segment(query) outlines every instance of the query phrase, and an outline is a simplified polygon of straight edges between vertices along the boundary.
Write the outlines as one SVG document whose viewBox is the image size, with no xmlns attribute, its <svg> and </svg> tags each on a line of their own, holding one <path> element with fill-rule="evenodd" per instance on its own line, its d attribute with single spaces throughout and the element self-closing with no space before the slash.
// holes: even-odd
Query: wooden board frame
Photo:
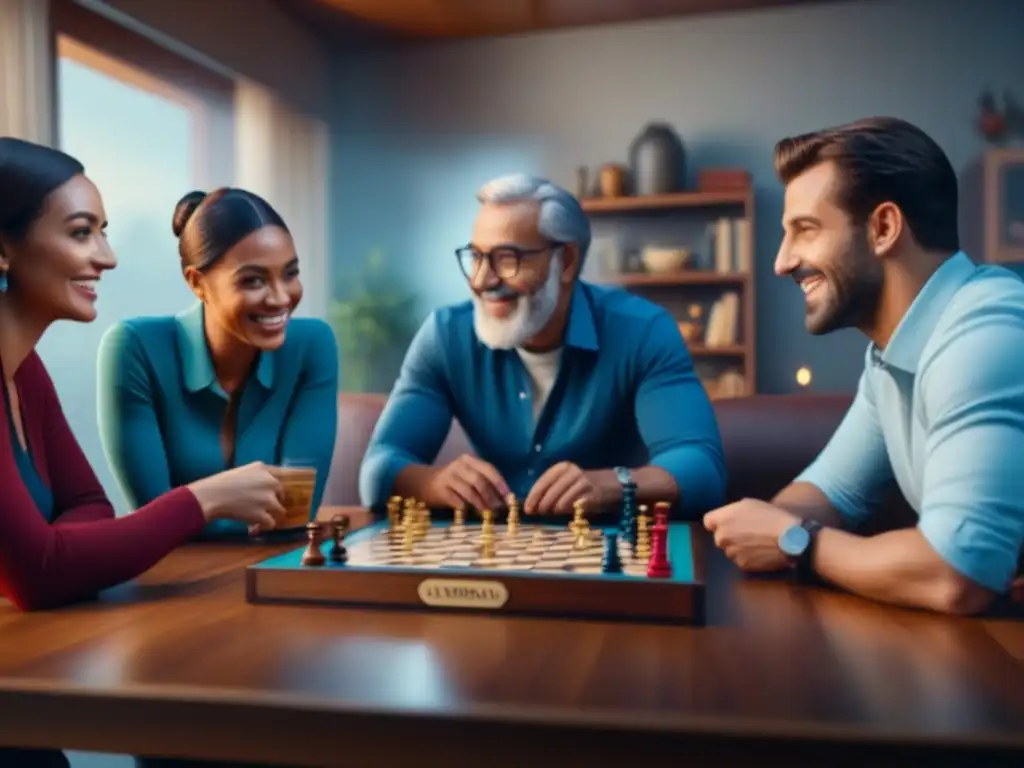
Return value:
<svg viewBox="0 0 1024 768">
<path fill-rule="evenodd" d="M 687 553 L 670 548 L 670 559 L 689 554 L 692 570 L 689 578 L 652 579 L 621 575 L 560 573 L 462 568 L 458 569 L 392 565 L 382 566 L 327 565 L 316 567 L 281 565 L 282 561 L 299 558 L 305 546 L 246 567 L 246 600 L 251 603 L 319 605 L 505 614 L 703 626 L 705 619 L 705 552 L 690 523 L 670 522 L 670 531 L 686 529 Z M 387 522 L 376 522 L 347 536 L 346 547 L 377 536 L 387 528 Z"/>
</svg>

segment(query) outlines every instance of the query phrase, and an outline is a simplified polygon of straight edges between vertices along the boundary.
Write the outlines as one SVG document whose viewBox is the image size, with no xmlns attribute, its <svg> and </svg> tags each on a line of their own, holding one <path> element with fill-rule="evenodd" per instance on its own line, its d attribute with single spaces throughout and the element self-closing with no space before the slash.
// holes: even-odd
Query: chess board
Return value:
<svg viewBox="0 0 1024 768">
<path fill-rule="evenodd" d="M 596 527 L 589 532 L 589 540 L 583 547 L 564 524 L 521 524 L 511 533 L 505 525 L 496 525 L 493 552 L 485 553 L 479 524 L 435 522 L 409 547 L 385 520 L 345 536 L 346 562 L 340 565 L 329 560 L 330 540 L 320 544 L 326 562 L 316 566 L 303 565 L 304 546 L 248 567 L 246 596 L 250 602 L 319 603 L 337 605 L 508 613 L 556 617 L 703 624 L 703 570 L 688 523 L 669 523 L 666 545 L 672 572 L 665 578 L 648 578 L 646 558 L 636 558 L 630 545 L 620 538 L 618 544 L 621 572 L 604 573 L 604 529 Z"/>
</svg>

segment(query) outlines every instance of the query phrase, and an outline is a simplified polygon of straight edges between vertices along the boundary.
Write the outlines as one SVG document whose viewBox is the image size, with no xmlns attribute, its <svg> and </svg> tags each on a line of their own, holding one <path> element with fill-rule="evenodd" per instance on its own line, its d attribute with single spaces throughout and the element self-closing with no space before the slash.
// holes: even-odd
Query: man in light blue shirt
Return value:
<svg viewBox="0 0 1024 768">
<path fill-rule="evenodd" d="M 518 174 L 491 181 L 477 194 L 481 204 L 470 243 L 455 252 L 471 290 L 471 300 L 432 312 L 411 344 L 397 382 L 376 427 L 361 467 L 360 488 L 363 504 L 377 509 L 392 495 L 415 497 L 436 508 L 501 509 L 509 492 L 521 499 L 526 514 L 567 514 L 577 499 L 586 498 L 591 508 L 615 509 L 628 487 L 640 502 L 668 501 L 692 517 L 723 503 L 725 475 L 719 432 L 710 401 L 697 376 L 675 320 L 665 309 L 625 291 L 588 284 L 578 278 L 591 237 L 589 222 L 575 197 L 546 180 Z M 445 466 L 432 466 L 455 417 L 475 450 Z"/>
<path fill-rule="evenodd" d="M 920 130 L 900 120 L 879 118 L 782 141 L 776 148 L 776 169 L 785 186 L 784 236 L 775 271 L 793 277 L 805 294 L 807 326 L 815 335 L 853 325 L 871 339 L 855 399 L 839 428 L 819 457 L 770 503 L 747 499 L 711 512 L 704 520 L 719 546 L 745 571 L 770 571 L 789 567 L 879 601 L 955 613 L 977 613 L 1012 587 L 1024 541 L 1024 283 L 1007 269 L 976 266 L 960 249 L 957 228 L 957 179 L 942 150 Z M 864 537 L 851 532 L 875 513 L 883 494 L 894 481 L 919 516 L 917 527 Z"/>
</svg>

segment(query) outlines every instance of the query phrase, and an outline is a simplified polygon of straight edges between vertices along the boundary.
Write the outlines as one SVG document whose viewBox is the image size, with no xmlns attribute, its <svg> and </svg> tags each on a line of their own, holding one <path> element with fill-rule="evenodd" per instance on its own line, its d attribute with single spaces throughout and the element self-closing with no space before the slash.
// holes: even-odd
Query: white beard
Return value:
<svg viewBox="0 0 1024 768">
<path fill-rule="evenodd" d="M 532 294 L 519 296 L 515 301 L 515 306 L 509 317 L 497 318 L 488 314 L 482 298 L 476 294 L 472 295 L 475 308 L 474 321 L 476 335 L 485 345 L 493 349 L 514 349 L 520 347 L 543 330 L 554 314 L 559 299 L 561 264 L 560 253 L 550 259 L 548 275 L 544 284 Z"/>
</svg>

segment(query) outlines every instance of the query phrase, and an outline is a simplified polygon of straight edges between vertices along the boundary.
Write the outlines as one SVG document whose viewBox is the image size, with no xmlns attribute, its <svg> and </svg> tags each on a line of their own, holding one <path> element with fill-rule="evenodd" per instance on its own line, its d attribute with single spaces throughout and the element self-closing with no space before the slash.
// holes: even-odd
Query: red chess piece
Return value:
<svg viewBox="0 0 1024 768">
<path fill-rule="evenodd" d="M 671 567 L 667 555 L 667 536 L 668 528 L 664 515 L 658 515 L 657 521 L 652 530 L 652 549 L 647 572 L 648 578 L 668 578 L 671 574 Z"/>
</svg>

